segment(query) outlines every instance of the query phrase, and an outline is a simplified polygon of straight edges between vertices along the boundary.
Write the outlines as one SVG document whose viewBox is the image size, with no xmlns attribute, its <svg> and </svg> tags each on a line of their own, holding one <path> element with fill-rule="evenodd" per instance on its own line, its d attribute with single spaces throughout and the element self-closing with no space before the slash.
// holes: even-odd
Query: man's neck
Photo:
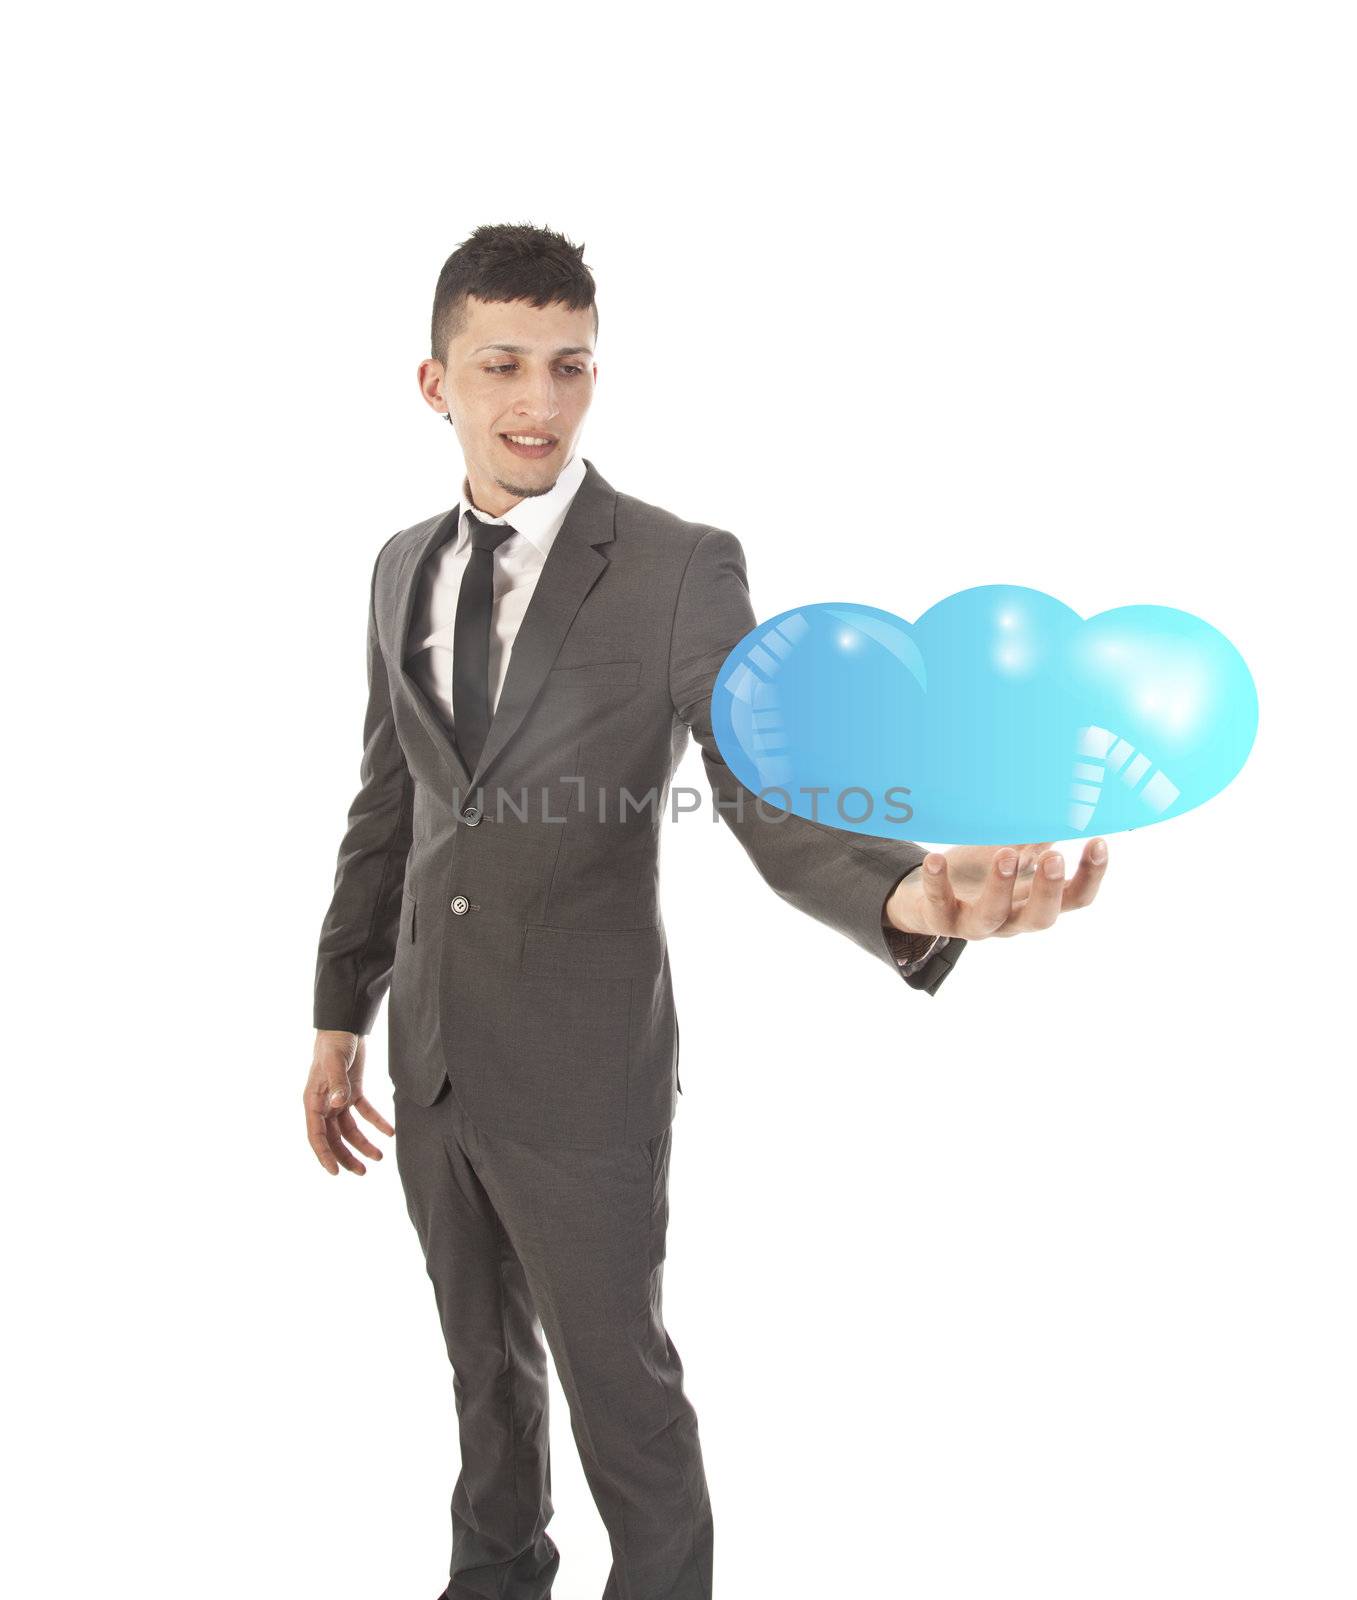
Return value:
<svg viewBox="0 0 1357 1600">
<path fill-rule="evenodd" d="M 469 492 L 470 502 L 475 509 L 490 517 L 504 517 L 515 506 L 522 502 L 524 496 L 513 496 L 492 480 L 488 483 L 474 482 L 469 473 L 464 472 L 464 491 Z"/>
</svg>

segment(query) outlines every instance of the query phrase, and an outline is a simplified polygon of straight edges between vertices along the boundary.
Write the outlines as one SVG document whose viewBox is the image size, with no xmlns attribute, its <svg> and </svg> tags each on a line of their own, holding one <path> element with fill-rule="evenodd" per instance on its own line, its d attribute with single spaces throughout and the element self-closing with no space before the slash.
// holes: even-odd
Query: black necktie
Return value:
<svg viewBox="0 0 1357 1600">
<path fill-rule="evenodd" d="M 455 739 L 469 771 L 474 774 L 487 736 L 492 714 L 489 680 L 489 646 L 493 596 L 493 551 L 517 531 L 508 524 L 484 524 L 468 509 L 472 546 L 468 563 L 460 584 L 454 627 L 453 704 Z"/>
</svg>

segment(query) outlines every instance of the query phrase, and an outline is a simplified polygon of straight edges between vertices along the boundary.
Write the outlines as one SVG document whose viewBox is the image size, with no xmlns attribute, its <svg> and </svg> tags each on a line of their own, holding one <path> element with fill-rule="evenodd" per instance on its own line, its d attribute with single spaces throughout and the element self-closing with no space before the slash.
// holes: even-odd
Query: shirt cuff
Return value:
<svg viewBox="0 0 1357 1600">
<path fill-rule="evenodd" d="M 920 970 L 935 955 L 951 942 L 951 936 L 937 935 L 920 951 L 918 947 L 918 936 L 901 934 L 883 920 L 883 926 L 886 930 L 890 946 L 903 976 L 908 977 Z"/>
</svg>

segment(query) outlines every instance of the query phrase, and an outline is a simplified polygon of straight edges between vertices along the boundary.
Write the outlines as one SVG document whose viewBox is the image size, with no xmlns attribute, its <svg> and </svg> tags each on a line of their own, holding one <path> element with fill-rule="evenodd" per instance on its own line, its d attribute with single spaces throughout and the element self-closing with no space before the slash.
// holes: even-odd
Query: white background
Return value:
<svg viewBox="0 0 1357 1600">
<path fill-rule="evenodd" d="M 10 1568 L 14 1593 L 432 1598 L 445 1575 L 456 1452 L 451 1384 L 430 1289 L 390 1155 L 362 1180 L 323 1173 L 302 1135 L 314 955 L 360 751 L 367 582 L 380 543 L 456 499 L 456 439 L 415 390 L 439 265 L 478 223 L 532 220 L 582 240 L 599 285 L 601 378 L 582 448 L 617 488 L 740 535 L 760 618 L 814 599 L 856 599 L 914 617 L 951 591 L 998 581 L 1044 588 L 1083 614 L 1140 602 L 1196 611 L 1236 642 L 1260 688 L 1260 733 L 1248 767 L 1214 802 L 1166 825 L 1116 837 L 1099 901 L 1044 934 L 974 946 L 932 999 L 777 898 L 709 812 L 667 830 L 663 904 L 684 1031 L 664 1309 L 699 1417 L 716 1519 L 717 1600 L 1350 1596 L 1354 1591 L 1352 912 L 1349 550 L 1353 536 L 1353 51 L 1337 4 L 590 7 L 275 4 L 33 7 L 7 30 L 5 328 L 9 948 L 6 1205 Z M 556 1600 L 598 1600 L 610 1557 L 554 1386 Z M 389 1111 L 383 1016 L 373 1037 L 370 1086 Z M 694 748 L 675 782 L 704 784 Z"/>
</svg>

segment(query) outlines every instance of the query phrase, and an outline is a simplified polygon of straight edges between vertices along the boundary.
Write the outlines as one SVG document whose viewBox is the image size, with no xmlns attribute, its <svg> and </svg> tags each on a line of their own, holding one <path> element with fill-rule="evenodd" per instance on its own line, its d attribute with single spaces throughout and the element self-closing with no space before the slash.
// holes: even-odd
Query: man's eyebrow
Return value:
<svg viewBox="0 0 1357 1600">
<path fill-rule="evenodd" d="M 492 343 L 477 348 L 471 354 L 476 354 L 486 350 L 493 350 L 516 354 L 530 354 L 530 348 L 506 343 Z M 581 354 L 592 355 L 592 349 L 586 346 L 560 347 L 554 352 L 554 356 L 558 358 L 563 356 Z"/>
</svg>

